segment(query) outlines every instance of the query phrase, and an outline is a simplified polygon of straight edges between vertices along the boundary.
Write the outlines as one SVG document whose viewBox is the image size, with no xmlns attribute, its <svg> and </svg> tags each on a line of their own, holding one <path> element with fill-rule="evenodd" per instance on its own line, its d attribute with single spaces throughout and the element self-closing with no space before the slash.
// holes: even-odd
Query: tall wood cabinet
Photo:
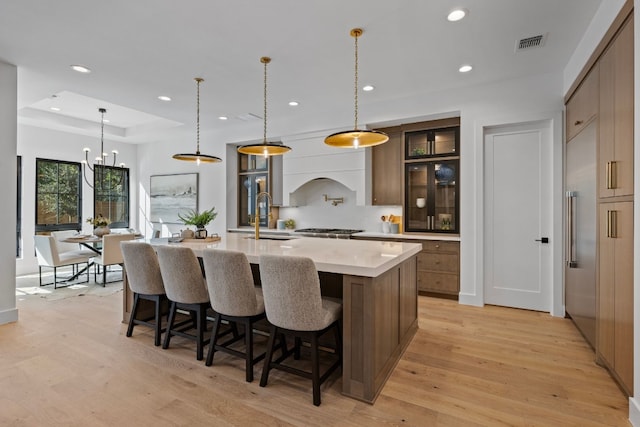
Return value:
<svg viewBox="0 0 640 427">
<path fill-rule="evenodd" d="M 633 139 L 634 101 L 633 92 L 634 88 L 633 45 L 633 18 L 631 18 L 621 30 L 617 36 L 599 60 L 600 71 L 599 76 L 599 172 L 598 187 L 600 197 L 609 197 L 633 195 Z"/>
<path fill-rule="evenodd" d="M 599 59 L 598 160 L 598 196 L 599 200 L 598 261 L 597 356 L 599 362 L 608 367 L 628 395 L 633 395 L 633 200 L 634 190 L 633 183 L 634 83 L 633 16 L 630 16 Z"/>
</svg>

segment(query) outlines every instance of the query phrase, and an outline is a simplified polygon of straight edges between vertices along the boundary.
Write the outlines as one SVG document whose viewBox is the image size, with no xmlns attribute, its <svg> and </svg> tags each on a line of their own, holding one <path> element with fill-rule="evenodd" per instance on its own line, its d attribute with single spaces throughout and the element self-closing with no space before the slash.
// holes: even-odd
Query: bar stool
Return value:
<svg viewBox="0 0 640 427">
<path fill-rule="evenodd" d="M 320 386 L 342 363 L 342 345 L 340 323 L 342 312 L 342 304 L 333 299 L 321 297 L 319 276 L 312 259 L 304 257 L 273 255 L 261 255 L 259 267 L 267 319 L 271 323 L 270 334 L 260 385 L 262 387 L 266 386 L 270 369 L 275 368 L 312 380 L 313 394 L 313 403 L 316 407 L 321 404 Z M 334 331 L 336 344 L 335 353 L 338 359 L 320 376 L 318 338 L 331 329 Z M 311 373 L 280 363 L 293 354 L 296 359 L 300 356 L 299 348 L 301 339 L 310 342 L 312 365 Z M 277 360 L 272 361 L 276 337 L 279 333 L 295 337 L 294 349 L 288 350 Z"/>
<path fill-rule="evenodd" d="M 207 311 L 210 307 L 209 297 L 206 285 L 198 259 L 190 248 L 184 247 L 161 245 L 156 248 L 161 274 L 167 296 L 170 301 L 169 317 L 162 349 L 168 349 L 171 337 L 175 335 L 196 341 L 196 352 L 197 360 L 203 360 L 203 346 L 209 343 L 209 339 L 205 340 L 204 335 L 206 329 Z M 178 309 L 186 310 L 191 314 L 192 322 L 175 324 L 176 313 Z M 191 329 L 195 329 L 195 335 L 185 332 Z"/>
<path fill-rule="evenodd" d="M 140 324 L 154 328 L 154 346 L 161 346 L 161 333 L 166 330 L 161 328 L 162 304 L 167 298 L 157 256 L 152 246 L 147 243 L 131 241 L 124 241 L 120 243 L 128 284 L 134 295 L 134 300 L 127 331 L 126 336 L 131 338 L 134 326 Z M 137 319 L 140 299 L 154 302 L 154 314 L 151 318 Z"/>
<path fill-rule="evenodd" d="M 206 249 L 202 254 L 207 286 L 212 307 L 216 314 L 216 318 L 206 361 L 207 367 L 212 365 L 215 351 L 221 351 L 245 359 L 246 382 L 253 382 L 253 366 L 265 357 L 265 352 L 254 358 L 253 339 L 253 328 L 255 323 L 265 318 L 264 305 L 262 291 L 259 287 L 255 287 L 250 265 L 244 253 L 224 250 Z M 223 320 L 236 324 L 242 324 L 245 332 L 222 343 L 218 343 L 220 327 Z M 245 351 L 241 352 L 228 346 L 245 338 Z"/>
</svg>

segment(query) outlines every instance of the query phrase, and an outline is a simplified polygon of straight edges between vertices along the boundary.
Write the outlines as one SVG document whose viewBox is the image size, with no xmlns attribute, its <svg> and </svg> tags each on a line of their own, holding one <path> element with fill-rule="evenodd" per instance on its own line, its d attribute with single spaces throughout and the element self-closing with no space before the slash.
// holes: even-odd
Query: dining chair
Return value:
<svg viewBox="0 0 640 427">
<path fill-rule="evenodd" d="M 167 298 L 156 252 L 150 244 L 144 242 L 128 241 L 122 241 L 120 244 L 128 286 L 133 293 L 134 299 L 126 336 L 131 337 L 135 325 L 141 324 L 154 329 L 154 346 L 161 346 L 161 333 L 165 331 L 162 327 L 162 307 Z M 147 300 L 154 303 L 154 316 L 150 318 L 138 319 L 139 300 Z"/>
<path fill-rule="evenodd" d="M 206 361 L 206 366 L 212 366 L 214 353 L 220 351 L 245 359 L 246 382 L 253 382 L 253 366 L 266 357 L 264 352 L 254 357 L 254 344 L 253 340 L 254 324 L 265 318 L 264 304 L 261 288 L 255 286 L 250 264 L 244 253 L 225 250 L 205 249 L 202 253 L 202 258 L 211 305 L 216 314 L 214 327 Z M 219 344 L 219 334 L 222 321 L 244 326 L 244 333 L 233 337 Z M 235 342 L 245 339 L 245 347 L 244 352 L 231 347 Z"/>
<path fill-rule="evenodd" d="M 102 285 L 106 287 L 107 279 L 107 267 L 115 265 L 123 266 L 123 258 L 120 243 L 127 240 L 133 240 L 136 236 L 133 234 L 107 234 L 102 237 L 102 252 L 94 258 L 94 280 L 97 284 L 97 273 L 102 265 L 102 277 L 103 275 Z"/>
<path fill-rule="evenodd" d="M 54 289 L 58 288 L 58 283 L 63 283 L 75 279 L 79 274 L 75 268 L 80 264 L 86 264 L 85 270 L 87 274 L 87 278 L 86 282 L 76 282 L 79 283 L 85 283 L 89 281 L 89 263 L 93 255 L 82 255 L 70 253 L 60 253 L 57 248 L 56 239 L 52 236 L 48 235 L 34 235 L 34 242 L 39 269 L 39 282 L 40 286 L 44 286 L 54 284 Z M 71 266 L 73 275 L 58 282 L 57 269 L 64 266 Z M 42 267 L 46 267 L 53 268 L 54 278 L 52 283 L 42 283 Z"/>
<path fill-rule="evenodd" d="M 156 249 L 162 278 L 167 296 L 170 302 L 169 315 L 164 341 L 162 347 L 166 350 L 170 344 L 171 337 L 175 335 L 196 341 L 196 355 L 198 361 L 203 359 L 204 346 L 209 343 L 209 339 L 205 339 L 204 335 L 207 328 L 207 310 L 211 307 L 207 288 L 200 264 L 195 254 L 190 248 L 177 246 L 159 245 Z M 191 316 L 191 321 L 184 325 L 185 321 L 175 325 L 177 309 L 188 311 Z M 186 333 L 191 329 L 195 329 L 195 334 Z"/>
<path fill-rule="evenodd" d="M 51 232 L 51 236 L 53 236 L 56 240 L 56 244 L 59 253 L 63 253 L 79 255 L 84 255 L 94 257 L 98 254 L 96 252 L 89 249 L 84 248 L 78 243 L 65 242 L 64 240 L 78 235 L 75 230 L 62 230 L 60 231 L 55 231 Z"/>
<path fill-rule="evenodd" d="M 259 266 L 266 316 L 271 326 L 260 386 L 266 387 L 270 370 L 274 368 L 312 380 L 313 396 L 313 403 L 316 407 L 321 404 L 320 385 L 342 364 L 342 341 L 340 325 L 342 314 L 342 303 L 335 299 L 321 296 L 319 276 L 313 261 L 306 257 L 275 255 L 260 255 Z M 330 330 L 334 331 L 335 343 L 334 356 L 336 361 L 320 375 L 318 338 Z M 292 355 L 296 358 L 300 358 L 300 344 L 302 340 L 310 344 L 311 356 L 311 372 L 281 363 Z M 295 337 L 295 343 L 292 350 L 288 350 L 276 360 L 272 360 L 277 336 L 282 334 Z"/>
</svg>

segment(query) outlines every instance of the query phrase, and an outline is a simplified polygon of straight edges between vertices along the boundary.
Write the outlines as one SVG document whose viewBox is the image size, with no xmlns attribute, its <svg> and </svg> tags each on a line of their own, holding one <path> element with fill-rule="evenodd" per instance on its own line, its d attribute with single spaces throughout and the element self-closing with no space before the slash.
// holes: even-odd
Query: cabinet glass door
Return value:
<svg viewBox="0 0 640 427">
<path fill-rule="evenodd" d="M 423 131 L 405 132 L 406 152 L 406 159 L 415 159 L 436 156 L 458 156 L 459 127 L 453 127 L 449 128 L 433 129 Z"/>
<path fill-rule="evenodd" d="M 407 231 L 454 233 L 458 233 L 458 193 L 457 188 L 458 160 L 447 160 L 445 161 L 434 161 L 410 163 L 406 165 L 405 175 L 406 181 L 405 208 L 406 221 L 405 226 Z"/>
</svg>

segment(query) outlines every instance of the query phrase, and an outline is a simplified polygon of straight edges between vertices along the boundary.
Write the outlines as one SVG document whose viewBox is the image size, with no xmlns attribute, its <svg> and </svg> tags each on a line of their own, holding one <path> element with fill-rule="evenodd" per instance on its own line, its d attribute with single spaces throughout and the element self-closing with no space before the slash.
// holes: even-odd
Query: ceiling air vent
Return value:
<svg viewBox="0 0 640 427">
<path fill-rule="evenodd" d="M 248 113 L 244 114 L 241 114 L 235 117 L 238 119 L 242 121 L 249 121 L 258 120 L 262 120 L 262 117 L 256 114 L 252 113 Z"/>
<path fill-rule="evenodd" d="M 543 46 L 546 39 L 546 34 L 539 35 L 525 38 L 524 38 L 517 41 L 515 50 L 516 52 L 541 47 Z"/>
</svg>

